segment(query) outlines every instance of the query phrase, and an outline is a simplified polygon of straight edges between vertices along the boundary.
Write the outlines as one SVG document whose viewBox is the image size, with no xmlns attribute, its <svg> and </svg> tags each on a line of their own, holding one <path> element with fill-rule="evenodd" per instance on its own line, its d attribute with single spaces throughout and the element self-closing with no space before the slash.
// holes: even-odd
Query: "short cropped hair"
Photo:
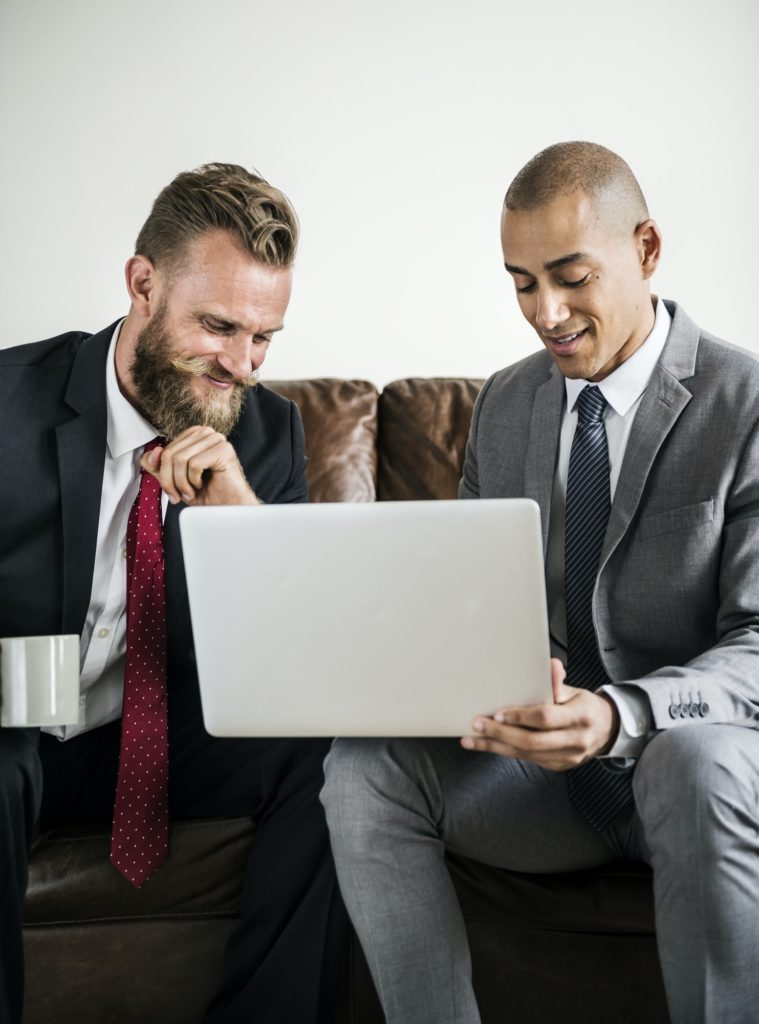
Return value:
<svg viewBox="0 0 759 1024">
<path fill-rule="evenodd" d="M 629 166 L 619 155 L 599 144 L 581 141 L 571 141 L 551 145 L 532 158 L 518 173 L 507 190 L 504 205 L 507 210 L 533 210 L 547 205 L 559 197 L 578 191 L 595 198 L 609 192 L 636 216 L 636 224 L 648 218 L 648 208 L 640 186 Z"/>
<path fill-rule="evenodd" d="M 145 256 L 155 265 L 173 270 L 181 263 L 188 247 L 194 240 L 207 232 L 220 229 L 229 232 L 252 258 L 269 267 L 290 268 L 294 261 L 299 232 L 297 216 L 287 197 L 264 179 L 236 164 L 208 163 L 194 170 L 180 173 L 160 192 L 136 241 L 135 254 Z"/>
</svg>

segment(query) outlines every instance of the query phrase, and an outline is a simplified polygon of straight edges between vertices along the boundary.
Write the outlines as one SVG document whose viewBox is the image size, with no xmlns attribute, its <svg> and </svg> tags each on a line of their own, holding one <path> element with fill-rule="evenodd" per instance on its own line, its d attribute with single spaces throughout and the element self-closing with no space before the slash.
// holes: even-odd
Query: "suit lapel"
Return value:
<svg viewBox="0 0 759 1024">
<path fill-rule="evenodd" d="M 552 494 L 565 394 L 564 378 L 552 365 L 550 378 L 536 389 L 525 461 L 525 496 L 537 502 L 541 511 L 543 553 L 546 554 Z"/>
<path fill-rule="evenodd" d="M 114 325 L 83 342 L 76 357 L 69 380 L 65 400 L 77 415 L 56 429 L 56 438 L 60 487 L 63 543 L 63 566 L 62 627 L 64 633 L 80 633 L 87 614 L 92 585 L 106 444 L 107 420 L 105 382 L 105 363 Z"/>
<path fill-rule="evenodd" d="M 680 381 L 694 375 L 699 333 L 697 326 L 674 304 L 666 303 L 674 319 L 660 361 L 655 368 L 636 414 L 627 445 L 612 506 L 599 568 L 601 572 L 628 528 L 637 509 L 654 460 L 664 441 L 692 397 L 691 393 Z"/>
<path fill-rule="evenodd" d="M 176 505 L 168 504 L 164 521 L 164 553 L 166 569 L 167 627 L 170 634 L 180 621 L 185 621 L 185 617 L 188 600 L 179 526 L 179 514 L 186 506 L 182 503 Z"/>
</svg>

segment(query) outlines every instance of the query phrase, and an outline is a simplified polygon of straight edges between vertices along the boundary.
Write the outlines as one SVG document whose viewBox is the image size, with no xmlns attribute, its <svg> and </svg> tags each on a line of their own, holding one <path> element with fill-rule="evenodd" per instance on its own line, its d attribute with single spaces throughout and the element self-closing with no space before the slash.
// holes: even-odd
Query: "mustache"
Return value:
<svg viewBox="0 0 759 1024">
<path fill-rule="evenodd" d="M 243 388 L 251 388 L 257 384 L 260 376 L 258 371 L 253 371 L 244 378 L 236 378 L 231 374 L 219 367 L 215 360 L 204 358 L 200 356 L 186 358 L 178 356 L 171 360 L 171 365 L 178 371 L 195 376 L 208 376 L 218 381 L 227 382 L 232 382 Z"/>
</svg>

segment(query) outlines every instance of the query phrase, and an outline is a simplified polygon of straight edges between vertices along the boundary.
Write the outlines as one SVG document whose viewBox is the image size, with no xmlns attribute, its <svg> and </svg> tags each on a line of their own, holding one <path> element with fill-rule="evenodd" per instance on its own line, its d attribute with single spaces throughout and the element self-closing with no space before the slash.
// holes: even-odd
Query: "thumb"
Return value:
<svg viewBox="0 0 759 1024">
<path fill-rule="evenodd" d="M 163 449 L 160 447 L 156 447 L 143 454 L 140 460 L 141 467 L 152 475 L 156 475 L 159 468 Z"/>
<path fill-rule="evenodd" d="M 551 671 L 553 695 L 555 703 L 562 704 L 566 702 L 571 698 L 572 692 L 572 688 L 565 686 L 564 681 L 566 678 L 566 671 L 561 661 L 556 658 L 551 658 Z"/>
</svg>

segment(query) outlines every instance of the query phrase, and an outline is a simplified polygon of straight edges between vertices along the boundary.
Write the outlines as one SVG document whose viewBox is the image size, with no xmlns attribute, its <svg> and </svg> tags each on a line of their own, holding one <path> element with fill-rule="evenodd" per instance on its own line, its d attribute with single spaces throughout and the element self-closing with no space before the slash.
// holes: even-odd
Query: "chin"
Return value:
<svg viewBox="0 0 759 1024">
<path fill-rule="evenodd" d="M 565 378 L 574 380 L 579 379 L 587 379 L 588 373 L 585 367 L 572 363 L 570 359 L 553 358 L 554 364 Z"/>
</svg>

